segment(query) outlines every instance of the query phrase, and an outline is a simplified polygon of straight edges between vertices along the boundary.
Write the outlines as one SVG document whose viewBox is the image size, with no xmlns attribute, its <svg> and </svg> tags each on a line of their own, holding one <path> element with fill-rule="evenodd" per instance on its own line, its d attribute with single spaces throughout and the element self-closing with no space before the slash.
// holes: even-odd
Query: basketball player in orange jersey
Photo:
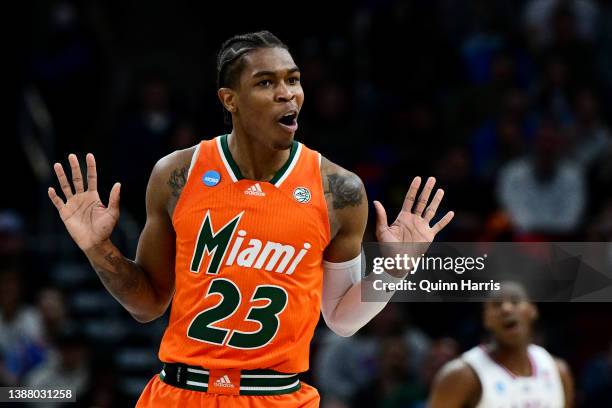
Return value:
<svg viewBox="0 0 612 408">
<path fill-rule="evenodd" d="M 172 301 L 170 319 L 158 352 L 164 368 L 148 384 L 138 402 L 139 407 L 193 406 L 228 407 L 318 407 L 319 395 L 313 387 L 299 381 L 297 373 L 308 370 L 309 345 L 321 311 L 330 329 L 343 336 L 352 335 L 382 309 L 387 302 L 361 302 L 360 269 L 361 244 L 369 210 L 361 179 L 293 139 L 304 98 L 299 71 L 285 44 L 266 31 L 233 37 L 224 43 L 218 55 L 218 96 L 231 120 L 232 132 L 162 158 L 153 168 L 146 194 L 147 221 L 139 240 L 135 261 L 124 257 L 109 239 L 119 217 L 120 184 L 113 185 L 107 207 L 102 204 L 97 191 L 96 163 L 92 154 L 86 156 L 88 185 L 85 189 L 77 157 L 69 155 L 74 192 L 59 162 L 54 166 L 66 203 L 50 187 L 49 195 L 73 239 L 84 252 L 107 289 L 140 323 L 161 317 Z M 389 227 L 384 207 L 377 201 L 377 237 L 380 242 L 429 242 L 453 219 L 452 211 L 430 227 L 444 192 L 439 189 L 427 205 L 436 180 L 430 177 L 417 200 L 421 179 L 413 179 L 398 219 Z M 388 275 L 389 280 L 402 278 Z"/>
<path fill-rule="evenodd" d="M 537 307 L 530 301 L 524 288 L 518 284 L 506 282 L 499 293 L 493 295 L 484 305 L 483 322 L 493 339 L 487 344 L 474 347 L 442 368 L 435 379 L 428 408 L 465 408 L 469 407 L 486 408 L 540 407 L 557 408 L 570 408 L 574 406 L 574 386 L 570 370 L 563 360 L 552 357 L 544 348 L 530 343 L 532 326 L 538 315 Z"/>
</svg>

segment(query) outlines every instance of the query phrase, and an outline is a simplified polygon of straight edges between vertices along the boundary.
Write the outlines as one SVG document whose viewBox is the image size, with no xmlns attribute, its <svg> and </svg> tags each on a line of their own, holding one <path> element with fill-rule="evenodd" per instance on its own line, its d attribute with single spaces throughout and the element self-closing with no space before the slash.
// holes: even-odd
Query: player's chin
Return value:
<svg viewBox="0 0 612 408">
<path fill-rule="evenodd" d="M 274 139 L 274 148 L 281 150 L 289 149 L 292 145 L 295 135 L 297 128 L 293 129 L 279 123 L 276 127 L 274 133 L 276 136 Z"/>
<path fill-rule="evenodd" d="M 528 341 L 527 336 L 522 333 L 518 332 L 512 333 L 505 333 L 499 337 L 507 347 L 514 348 L 524 346 Z"/>
</svg>

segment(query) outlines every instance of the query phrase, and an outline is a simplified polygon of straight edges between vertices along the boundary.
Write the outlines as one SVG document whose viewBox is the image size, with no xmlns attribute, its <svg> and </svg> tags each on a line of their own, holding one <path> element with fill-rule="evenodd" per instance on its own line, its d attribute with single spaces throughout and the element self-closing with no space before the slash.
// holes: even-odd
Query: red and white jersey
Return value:
<svg viewBox="0 0 612 408">
<path fill-rule="evenodd" d="M 481 384 L 481 398 L 476 408 L 563 408 L 565 403 L 564 391 L 560 374 L 554 358 L 543 348 L 533 344 L 528 346 L 528 353 L 532 369 L 532 375 L 528 377 L 516 375 L 503 366 L 493 360 L 484 346 L 476 346 L 463 354 L 462 358 L 476 373 Z"/>
</svg>

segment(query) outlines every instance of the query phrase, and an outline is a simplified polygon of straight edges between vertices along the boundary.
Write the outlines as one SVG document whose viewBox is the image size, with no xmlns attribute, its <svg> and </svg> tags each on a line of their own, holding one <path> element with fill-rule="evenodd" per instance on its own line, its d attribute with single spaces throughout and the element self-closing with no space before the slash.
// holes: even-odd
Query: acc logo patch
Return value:
<svg viewBox="0 0 612 408">
<path fill-rule="evenodd" d="M 311 198 L 311 195 L 310 190 L 304 187 L 297 187 L 293 192 L 294 199 L 299 202 L 301 203 L 305 203 L 309 202 Z"/>
</svg>

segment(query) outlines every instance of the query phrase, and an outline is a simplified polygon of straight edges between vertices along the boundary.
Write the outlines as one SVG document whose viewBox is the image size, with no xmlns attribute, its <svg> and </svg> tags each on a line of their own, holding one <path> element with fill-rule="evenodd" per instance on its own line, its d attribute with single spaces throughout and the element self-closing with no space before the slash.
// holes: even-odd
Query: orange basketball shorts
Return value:
<svg viewBox="0 0 612 408">
<path fill-rule="evenodd" d="M 287 394 L 275 395 L 228 395 L 184 389 L 167 384 L 160 379 L 159 375 L 155 375 L 146 386 L 137 403 L 136 408 L 156 408 L 160 407 L 201 408 L 272 408 L 276 407 L 291 408 L 310 408 L 319 407 L 320 398 L 317 389 L 301 381 L 299 390 Z"/>
</svg>

